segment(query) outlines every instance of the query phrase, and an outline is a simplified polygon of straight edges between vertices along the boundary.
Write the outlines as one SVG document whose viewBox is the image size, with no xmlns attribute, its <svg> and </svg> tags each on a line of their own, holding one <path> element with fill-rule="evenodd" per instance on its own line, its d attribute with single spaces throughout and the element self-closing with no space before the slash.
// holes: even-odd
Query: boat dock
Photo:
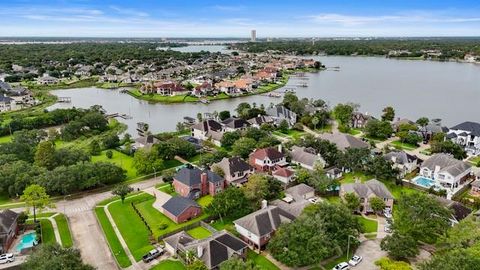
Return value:
<svg viewBox="0 0 480 270">
<path fill-rule="evenodd" d="M 57 102 L 62 103 L 71 103 L 71 97 L 58 97 L 58 98 Z"/>
<path fill-rule="evenodd" d="M 131 116 L 126 114 L 114 113 L 113 114 L 109 114 L 105 116 L 108 118 L 121 118 L 126 120 L 134 118 Z"/>
</svg>

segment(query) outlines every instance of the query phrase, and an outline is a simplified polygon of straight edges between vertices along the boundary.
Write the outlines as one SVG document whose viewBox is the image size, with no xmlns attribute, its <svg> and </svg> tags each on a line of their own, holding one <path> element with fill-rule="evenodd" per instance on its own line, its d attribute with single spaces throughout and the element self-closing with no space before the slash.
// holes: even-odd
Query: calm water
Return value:
<svg viewBox="0 0 480 270">
<path fill-rule="evenodd" d="M 329 70 L 308 75 L 309 81 L 291 79 L 286 87 L 290 87 L 306 81 L 309 87 L 297 87 L 297 95 L 301 97 L 325 99 L 331 106 L 340 102 L 354 102 L 361 105 L 360 110 L 376 116 L 380 115 L 383 107 L 390 105 L 395 108 L 397 116 L 415 120 L 421 116 L 443 119 L 443 124 L 450 126 L 462 121 L 480 121 L 480 65 L 457 63 L 445 63 L 425 61 L 392 60 L 378 57 L 342 57 L 326 56 L 317 58 L 328 67 L 340 66 L 340 71 Z M 168 131 L 174 130 L 177 122 L 182 121 L 184 116 L 195 117 L 198 112 L 209 112 L 225 110 L 233 111 L 240 102 L 247 102 L 268 105 L 273 102 L 278 103 L 281 99 L 262 96 L 253 96 L 213 102 L 209 104 L 195 104 L 191 103 L 179 104 L 150 104 L 114 90 L 104 90 L 92 88 L 53 91 L 55 95 L 72 97 L 72 104 L 55 104 L 53 108 L 74 106 L 79 107 L 88 107 L 95 104 L 101 105 L 110 113 L 125 113 L 133 116 L 132 120 L 121 120 L 128 124 L 130 134 L 136 135 L 135 128 L 138 121 L 148 122 L 153 132 Z"/>
</svg>

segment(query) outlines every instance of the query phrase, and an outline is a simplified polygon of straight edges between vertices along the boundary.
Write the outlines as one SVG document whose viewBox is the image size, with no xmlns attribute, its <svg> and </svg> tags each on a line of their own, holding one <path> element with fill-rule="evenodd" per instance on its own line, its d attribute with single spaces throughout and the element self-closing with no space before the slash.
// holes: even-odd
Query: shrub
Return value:
<svg viewBox="0 0 480 270">
<path fill-rule="evenodd" d="M 111 150 L 107 150 L 105 154 L 108 159 L 112 159 L 113 155 L 113 152 Z"/>
<path fill-rule="evenodd" d="M 162 230 L 166 230 L 164 229 L 168 228 L 168 224 L 162 223 L 159 225 L 159 229 Z"/>
</svg>

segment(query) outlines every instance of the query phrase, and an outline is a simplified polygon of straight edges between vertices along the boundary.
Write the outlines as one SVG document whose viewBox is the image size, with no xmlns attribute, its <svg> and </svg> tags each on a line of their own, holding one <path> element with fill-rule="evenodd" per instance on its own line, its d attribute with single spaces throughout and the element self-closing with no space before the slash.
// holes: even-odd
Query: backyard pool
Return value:
<svg viewBox="0 0 480 270">
<path fill-rule="evenodd" d="M 22 236 L 20 241 L 16 247 L 16 251 L 20 253 L 23 249 L 32 247 L 36 245 L 37 243 L 36 238 L 36 234 L 35 232 L 31 232 Z"/>
<path fill-rule="evenodd" d="M 430 188 L 431 186 L 435 186 L 435 182 L 434 180 L 419 176 L 418 176 L 413 179 L 413 182 L 418 185 L 426 188 Z"/>
</svg>

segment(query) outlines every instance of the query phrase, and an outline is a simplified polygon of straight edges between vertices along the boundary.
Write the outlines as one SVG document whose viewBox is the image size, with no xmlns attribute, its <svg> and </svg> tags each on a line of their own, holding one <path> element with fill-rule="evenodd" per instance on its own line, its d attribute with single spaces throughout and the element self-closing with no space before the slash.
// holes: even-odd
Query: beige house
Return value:
<svg viewBox="0 0 480 270">
<path fill-rule="evenodd" d="M 375 179 L 373 179 L 362 183 L 358 183 L 342 184 L 340 188 L 340 196 L 342 200 L 347 193 L 352 193 L 360 198 L 361 205 L 359 211 L 363 213 L 370 213 L 374 212 L 370 205 L 370 199 L 376 197 L 380 198 L 385 202 L 386 208 L 393 209 L 394 198 L 393 196 L 383 183 Z"/>
</svg>

